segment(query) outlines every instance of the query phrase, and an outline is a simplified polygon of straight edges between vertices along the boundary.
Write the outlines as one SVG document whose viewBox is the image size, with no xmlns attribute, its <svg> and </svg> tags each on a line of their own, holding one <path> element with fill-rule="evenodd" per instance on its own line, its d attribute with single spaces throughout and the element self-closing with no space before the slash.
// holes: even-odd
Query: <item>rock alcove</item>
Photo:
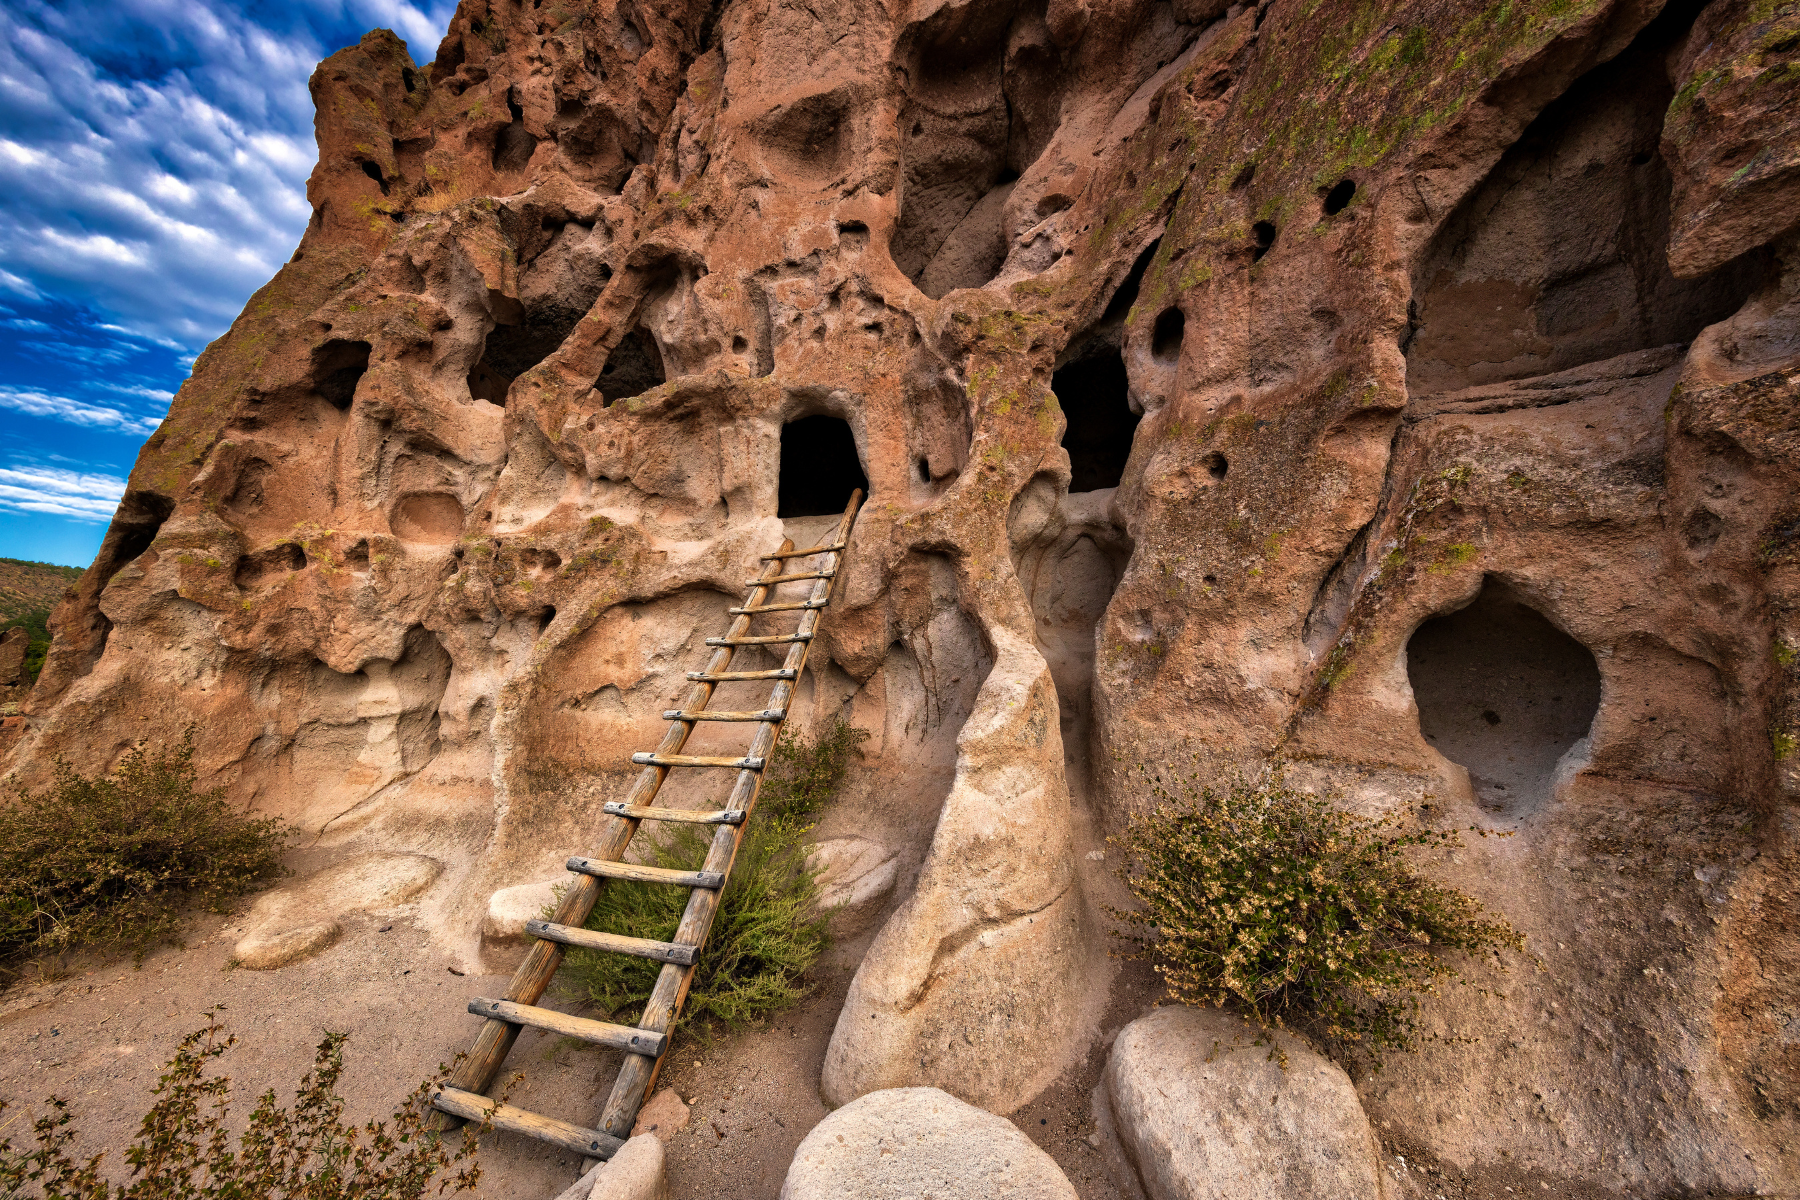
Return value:
<svg viewBox="0 0 1800 1200">
<path fill-rule="evenodd" d="M 1601 679 L 1594 655 L 1521 598 L 1506 582 L 1490 576 L 1468 606 L 1423 622 L 1407 644 L 1407 670 L 1418 710 L 1421 733 L 1439 753 L 1467 769 L 1481 808 L 1504 820 L 1519 820 L 1539 811 L 1550 796 L 1559 762 L 1588 735 L 1601 698 Z"/>
</svg>

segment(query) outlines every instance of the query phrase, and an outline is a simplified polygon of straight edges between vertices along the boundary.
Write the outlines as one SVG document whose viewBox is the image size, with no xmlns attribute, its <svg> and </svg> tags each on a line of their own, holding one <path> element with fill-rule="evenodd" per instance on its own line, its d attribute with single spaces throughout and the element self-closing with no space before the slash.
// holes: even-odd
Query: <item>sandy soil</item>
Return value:
<svg viewBox="0 0 1800 1200">
<path fill-rule="evenodd" d="M 342 1091 L 354 1120 L 385 1116 L 411 1087 L 467 1046 L 479 1022 L 463 1010 L 468 997 L 500 994 L 505 975 L 456 975 L 400 910 L 346 919 L 346 936 L 314 959 L 268 973 L 232 968 L 229 957 L 242 923 L 211 916 L 195 921 L 186 948 L 164 948 L 135 968 L 128 962 L 97 965 L 54 981 L 14 989 L 0 999 L 0 1097 L 9 1104 L 0 1135 L 21 1143 L 42 1101 L 53 1094 L 73 1101 L 82 1154 L 102 1153 L 114 1179 L 124 1179 L 123 1151 L 150 1101 L 158 1073 L 185 1034 L 204 1025 L 206 1009 L 216 1006 L 239 1042 L 218 1067 L 232 1078 L 240 1120 L 267 1087 L 288 1099 L 327 1029 L 349 1033 Z M 704 1043 L 691 1038 L 678 1043 L 662 1081 L 694 1105 L 689 1126 L 671 1140 L 668 1169 L 673 1194 L 683 1200 L 774 1200 L 798 1142 L 826 1113 L 816 1085 L 836 1015 L 869 935 L 833 949 L 806 1002 L 762 1028 Z M 512 1103 L 573 1120 L 592 1120 L 617 1058 L 529 1029 L 508 1060 Z M 1098 1046 L 1081 1066 L 1013 1119 L 1058 1160 L 1086 1200 L 1116 1200 L 1099 1152 L 1087 1140 L 1093 1129 L 1088 1098 L 1105 1055 Z M 576 1177 L 580 1165 L 575 1156 L 505 1134 L 483 1144 L 480 1198 L 549 1200 Z M 1120 975 L 1105 1023 L 1107 1036 L 1148 1006 L 1156 985 L 1148 972 L 1130 965 Z M 552 995 L 553 1007 L 575 1008 Z"/>
<path fill-rule="evenodd" d="M 99 966 L 0 996 L 0 1096 L 10 1107 L 0 1119 L 0 1135 L 21 1143 L 42 1100 L 56 1094 L 74 1102 L 81 1154 L 104 1153 L 114 1179 L 126 1177 L 122 1158 L 162 1066 L 185 1034 L 204 1025 L 204 1010 L 217 1006 L 240 1043 L 220 1063 L 233 1082 L 240 1120 L 266 1087 L 288 1099 L 326 1029 L 349 1032 L 343 1087 L 350 1118 L 384 1117 L 411 1087 L 466 1047 L 479 1023 L 463 1010 L 467 997 L 500 994 L 505 975 L 456 976 L 401 911 L 347 919 L 345 937 L 319 957 L 271 973 L 233 969 L 228 963 L 240 924 L 216 916 L 195 921 L 187 948 L 159 950 L 136 969 L 128 962 Z M 805 1002 L 760 1029 L 705 1042 L 679 1041 L 662 1082 L 693 1104 L 689 1126 L 671 1139 L 667 1173 L 676 1200 L 774 1200 L 799 1140 L 826 1114 L 816 1084 L 836 1016 L 869 935 L 833 949 Z M 1114 1186 L 1095 1143 L 1090 1098 L 1114 1034 L 1157 1001 L 1161 988 L 1147 965 L 1125 962 L 1114 977 L 1100 1035 L 1085 1060 L 1011 1119 L 1058 1162 L 1084 1200 L 1128 1200 Z M 509 1058 L 512 1103 L 572 1120 L 592 1120 L 616 1067 L 616 1056 L 528 1029 Z M 1522 1195 L 1575 1198 L 1599 1194 L 1518 1171 L 1463 1173 L 1384 1136 L 1384 1165 L 1403 1200 L 1505 1200 Z M 552 1200 L 581 1169 L 575 1156 L 502 1133 L 483 1143 L 481 1200 Z"/>
</svg>

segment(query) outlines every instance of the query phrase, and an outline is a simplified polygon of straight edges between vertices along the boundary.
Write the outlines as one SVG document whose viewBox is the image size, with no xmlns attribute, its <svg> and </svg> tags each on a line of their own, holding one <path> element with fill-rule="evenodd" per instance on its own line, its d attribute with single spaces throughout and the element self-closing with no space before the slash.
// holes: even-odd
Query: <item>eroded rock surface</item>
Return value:
<svg viewBox="0 0 1800 1200">
<path fill-rule="evenodd" d="M 829 1115 L 802 1140 L 781 1190 L 781 1200 L 905 1200 L 924 1196 L 961 1200 L 1003 1196 L 1025 1200 L 1074 1200 L 1076 1193 L 1053 1159 L 1008 1121 L 933 1088 L 917 1087 L 870 1092 Z"/>
<path fill-rule="evenodd" d="M 424 855 L 368 853 L 261 894 L 252 905 L 233 955 L 239 966 L 257 970 L 273 970 L 320 952 L 342 934 L 341 918 L 350 913 L 390 909 L 418 898 L 437 880 L 443 867 L 435 860 Z"/>
<path fill-rule="evenodd" d="M 196 724 L 205 783 L 293 822 L 330 855 L 421 855 L 444 865 L 416 914 L 452 962 L 481 956 L 489 899 L 581 854 L 762 551 L 819 535 L 858 483 L 870 496 L 794 713 L 801 726 L 843 716 L 872 735 L 819 839 L 860 838 L 892 852 L 893 889 L 826 1058 L 830 1096 L 927 1083 L 1008 1111 L 1086 1053 L 1108 961 L 1069 830 L 1100 838 L 1146 801 L 1133 765 L 1179 758 L 1220 773 L 1277 756 L 1361 810 L 1447 828 L 1504 827 L 1435 869 L 1520 925 L 1547 969 L 1435 1003 L 1433 1019 L 1483 1035 L 1402 1058 L 1357 1086 L 1378 1128 L 1457 1169 L 1490 1166 L 1632 1194 L 1792 1192 L 1800 1175 L 1800 920 L 1793 902 L 1800 772 L 1800 204 L 1800 16 L 1769 3 L 1436 3 L 939 0 L 885 7 L 595 0 L 544 7 L 466 0 L 431 63 L 379 30 L 320 65 L 313 221 L 294 256 L 202 357 L 139 460 L 97 560 L 54 616 L 56 645 L 5 751 L 14 777 L 38 785 L 61 754 L 86 771 Z"/>
<path fill-rule="evenodd" d="M 1154 1200 L 1325 1200 L 1381 1200 L 1385 1197 L 1376 1142 L 1350 1079 L 1341 1068 L 1285 1033 L 1267 1039 L 1255 1025 L 1222 1010 L 1169 1006 L 1129 1024 L 1117 1035 L 1094 1100 L 1099 1125 L 1121 1189 Z"/>
</svg>

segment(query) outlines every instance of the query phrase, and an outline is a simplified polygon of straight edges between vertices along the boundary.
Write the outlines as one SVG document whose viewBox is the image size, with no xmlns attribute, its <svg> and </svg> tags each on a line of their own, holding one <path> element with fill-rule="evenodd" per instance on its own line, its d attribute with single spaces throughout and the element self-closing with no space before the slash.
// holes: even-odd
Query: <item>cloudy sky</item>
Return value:
<svg viewBox="0 0 1800 1200">
<path fill-rule="evenodd" d="M 226 328 L 247 299 L 290 255 L 309 217 L 303 186 L 316 157 L 307 79 L 318 60 L 378 25 L 401 35 L 416 62 L 430 61 L 454 11 L 454 0 L 250 0 L 232 5 L 213 0 L 7 0 L 0 8 L 0 555 L 86 566 L 94 555 L 140 445 L 158 423 L 198 352 Z"/>
</svg>

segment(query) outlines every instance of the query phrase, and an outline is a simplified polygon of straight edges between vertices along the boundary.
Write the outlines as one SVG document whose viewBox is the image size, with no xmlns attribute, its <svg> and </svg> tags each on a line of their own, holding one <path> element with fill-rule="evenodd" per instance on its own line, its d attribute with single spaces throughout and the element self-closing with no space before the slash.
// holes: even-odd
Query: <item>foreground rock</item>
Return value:
<svg viewBox="0 0 1800 1200">
<path fill-rule="evenodd" d="M 557 1196 L 555 1200 L 669 1200 L 670 1194 L 665 1172 L 665 1155 L 663 1142 L 654 1136 L 638 1135 L 632 1137 L 610 1160 L 596 1165 L 572 1185 Z"/>
<path fill-rule="evenodd" d="M 633 1138 L 650 1133 L 665 1144 L 689 1125 L 690 1107 L 673 1088 L 663 1088 L 648 1100 L 640 1110 L 632 1131 Z"/>
<path fill-rule="evenodd" d="M 1155 1200 L 1381 1200 L 1378 1148 L 1354 1088 L 1343 1070 L 1287 1035 L 1278 1035 L 1286 1066 L 1271 1057 L 1271 1047 L 1255 1025 L 1222 1010 L 1170 1006 L 1131 1023 L 1118 1035 L 1094 1098 L 1097 1117 L 1120 1190 Z"/>
<path fill-rule="evenodd" d="M 1075 890 L 1056 695 L 1046 662 L 1033 648 L 996 629 L 996 663 L 983 684 L 978 705 L 959 735 L 956 777 L 915 890 L 883 927 L 857 971 L 828 1046 L 821 1091 L 829 1103 L 843 1104 L 865 1093 L 922 1081 L 951 1087 L 993 1111 L 1011 1112 L 1041 1090 L 1064 1067 L 1084 1017 L 1084 970 L 1079 899 Z"/>
<path fill-rule="evenodd" d="M 262 895 L 255 903 L 233 955 L 239 966 L 259 970 L 271 970 L 302 960 L 330 946 L 342 933 L 341 918 L 349 913 L 384 909 L 409 902 L 426 891 L 441 873 L 441 865 L 429 856 L 406 854 L 367 854 Z"/>
<path fill-rule="evenodd" d="M 1075 1200 L 1075 1190 L 1053 1160 L 1007 1120 L 963 1102 L 936 1088 L 904 1088 L 871 1093 L 825 1117 L 800 1144 L 781 1191 L 781 1200 L 920 1200 L 983 1200 L 998 1196 L 1012 1200 Z"/>
</svg>

